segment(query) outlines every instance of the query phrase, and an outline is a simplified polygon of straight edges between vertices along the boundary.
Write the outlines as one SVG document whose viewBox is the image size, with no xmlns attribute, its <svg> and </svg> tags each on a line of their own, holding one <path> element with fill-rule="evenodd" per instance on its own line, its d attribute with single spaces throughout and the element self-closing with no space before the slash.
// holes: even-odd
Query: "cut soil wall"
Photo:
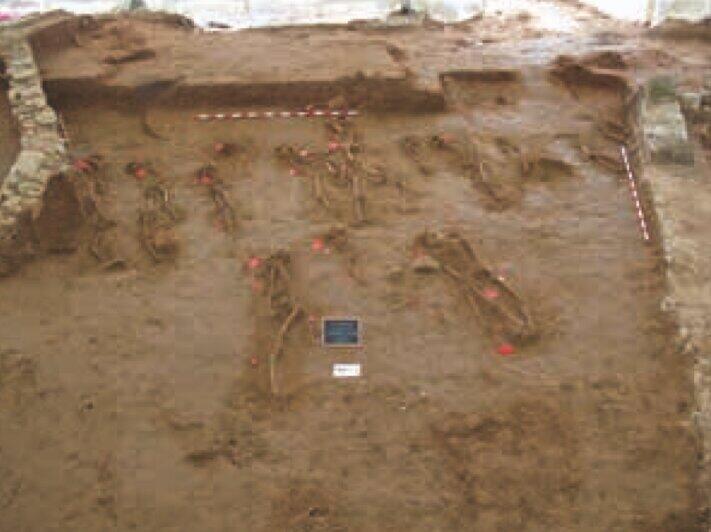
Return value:
<svg viewBox="0 0 711 532">
<path fill-rule="evenodd" d="M 158 96 L 153 104 L 213 108 L 217 107 L 266 106 L 282 108 L 303 107 L 309 105 L 324 106 L 335 97 L 343 100 L 349 107 L 386 112 L 409 112 L 422 113 L 444 111 L 445 103 L 442 91 L 430 91 L 413 87 L 407 80 L 369 79 L 356 80 L 343 79 L 338 81 L 306 81 L 259 83 L 238 83 L 199 85 L 177 85 Z M 106 85 L 93 79 L 59 79 L 44 81 L 44 88 L 52 105 L 67 105 L 78 104 L 89 99 L 116 107 L 132 107 L 146 104 L 145 99 L 137 91 L 135 86 Z"/>
</svg>

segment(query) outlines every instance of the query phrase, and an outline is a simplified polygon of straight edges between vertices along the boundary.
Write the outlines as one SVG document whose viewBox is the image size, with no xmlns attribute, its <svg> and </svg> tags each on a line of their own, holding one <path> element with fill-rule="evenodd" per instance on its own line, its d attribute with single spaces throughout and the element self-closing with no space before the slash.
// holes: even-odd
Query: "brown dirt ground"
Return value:
<svg viewBox="0 0 711 532">
<path fill-rule="evenodd" d="M 139 110 L 98 98 L 79 103 L 54 96 L 76 155 L 102 154 L 97 172 L 73 175 L 85 220 L 79 232 L 72 226 L 75 253 L 45 254 L 0 284 L 0 530 L 246 530 L 419 531 L 604 530 L 675 531 L 704 529 L 696 485 L 696 441 L 690 425 L 691 391 L 690 362 L 676 355 L 660 306 L 664 282 L 656 251 L 642 242 L 625 183 L 615 159 L 626 85 L 658 66 L 640 53 L 638 29 L 631 27 L 618 56 L 590 58 L 602 28 L 620 31 L 619 23 L 596 19 L 576 43 L 557 36 L 537 36 L 474 52 L 459 40 L 486 21 L 429 31 L 425 47 L 422 30 L 392 31 L 378 37 L 394 62 L 424 80 L 461 67 L 470 73 L 445 78 L 446 112 L 425 114 L 368 113 L 332 129 L 316 120 L 199 123 L 191 120 L 198 107 L 152 105 L 144 118 L 157 136 L 147 136 Z M 357 315 L 365 324 L 365 347 L 351 350 L 321 348 L 316 324 L 323 315 Z M 290 57 L 300 70 L 328 42 L 330 32 L 350 31 L 350 39 L 372 40 L 372 31 L 297 28 L 255 34 L 318 42 L 293 48 Z M 337 382 L 328 375 L 334 362 L 361 362 L 364 378 Z M 156 50 L 154 60 L 170 66 L 171 56 L 153 46 L 150 33 L 140 44 Z M 222 40 L 223 52 L 256 35 L 247 32 Z M 472 248 L 469 255 L 437 243 L 461 238 Z M 76 76 L 101 53 L 76 56 Z M 520 335 L 520 315 L 535 323 L 535 334 Z M 428 255 L 440 262 L 423 272 L 411 268 Z M 56 76 L 71 74 L 66 58 L 57 58 Z M 510 357 L 496 353 L 504 341 L 517 349 Z M 53 71 L 51 55 L 40 59 L 46 72 Z M 171 67 L 191 78 L 190 64 Z M 58 196 L 60 214 L 71 200 Z M 329 141 L 343 147 L 329 154 Z"/>
</svg>

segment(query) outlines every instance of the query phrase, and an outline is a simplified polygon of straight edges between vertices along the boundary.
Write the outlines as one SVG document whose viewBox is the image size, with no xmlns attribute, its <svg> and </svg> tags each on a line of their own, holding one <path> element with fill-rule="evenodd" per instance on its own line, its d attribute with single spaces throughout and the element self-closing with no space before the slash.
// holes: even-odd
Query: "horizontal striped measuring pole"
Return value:
<svg viewBox="0 0 711 532">
<path fill-rule="evenodd" d="M 281 111 L 268 110 L 264 111 L 251 111 L 226 113 L 198 114 L 194 116 L 197 121 L 243 120 L 262 119 L 281 119 L 304 118 L 316 118 L 320 117 L 331 118 L 344 118 L 358 116 L 360 113 L 356 110 L 312 110 L 290 111 Z"/>
</svg>

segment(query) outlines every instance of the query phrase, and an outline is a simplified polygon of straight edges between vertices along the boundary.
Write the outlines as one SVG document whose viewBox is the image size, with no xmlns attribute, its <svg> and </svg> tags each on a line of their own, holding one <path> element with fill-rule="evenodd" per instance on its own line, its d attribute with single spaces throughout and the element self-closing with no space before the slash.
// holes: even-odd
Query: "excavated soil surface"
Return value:
<svg viewBox="0 0 711 532">
<path fill-rule="evenodd" d="M 64 119 L 77 164 L 68 179 L 76 189 L 71 225 L 75 252 L 43 255 L 0 286 L 0 530 L 119 530 L 381 531 L 542 530 L 704 530 L 695 485 L 696 442 L 690 423 L 690 362 L 676 355 L 660 308 L 664 281 L 654 247 L 643 244 L 617 153 L 629 132 L 624 113 L 634 73 L 616 56 L 557 56 L 558 46 L 529 63 L 470 64 L 465 73 L 445 59 L 452 35 L 433 36 L 449 110 L 434 115 L 368 112 L 349 120 L 302 119 L 198 122 L 194 113 L 226 109 L 164 102 L 140 110 L 99 98 L 78 103 L 61 91 L 49 95 Z M 321 316 L 358 316 L 365 325 L 362 348 L 323 348 L 319 328 Z M 422 34 L 398 34 L 397 60 L 417 74 Z M 331 378 L 333 363 L 361 362 L 364 376 L 350 381 Z"/>
</svg>

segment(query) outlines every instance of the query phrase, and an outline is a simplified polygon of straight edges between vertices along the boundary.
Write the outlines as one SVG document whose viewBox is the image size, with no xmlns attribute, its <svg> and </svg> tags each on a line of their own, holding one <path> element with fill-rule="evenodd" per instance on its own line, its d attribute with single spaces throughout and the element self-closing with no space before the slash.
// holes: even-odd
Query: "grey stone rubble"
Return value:
<svg viewBox="0 0 711 532">
<path fill-rule="evenodd" d="M 0 27 L 0 54 L 5 64 L 10 86 L 8 96 L 12 113 L 19 127 L 21 150 L 14 164 L 0 187 L 0 274 L 8 271 L 18 244 L 18 236 L 22 220 L 35 220 L 41 211 L 44 193 L 51 178 L 65 170 L 68 161 L 66 147 L 58 128 L 59 120 L 56 113 L 48 104 L 42 88 L 41 79 L 23 25 Z"/>
<path fill-rule="evenodd" d="M 711 256 L 708 252 L 711 247 L 711 232 L 707 229 L 711 223 L 711 181 L 705 170 L 703 156 L 697 158 L 697 165 L 690 164 L 684 146 L 681 155 L 674 151 L 680 145 L 675 142 L 670 143 L 669 157 L 654 157 L 654 149 L 659 146 L 659 127 L 673 132 L 668 138 L 679 140 L 681 126 L 686 133 L 686 124 L 679 125 L 678 111 L 666 113 L 648 113 L 655 104 L 648 102 L 642 103 L 640 116 L 645 148 L 642 183 L 649 192 L 651 207 L 657 222 L 660 244 L 665 262 L 666 282 L 666 295 L 661 308 L 671 316 L 677 328 L 677 346 L 679 355 L 693 357 L 693 387 L 695 399 L 693 422 L 700 439 L 700 485 L 707 510 L 711 508 L 711 282 Z M 680 98 L 687 103 L 690 97 Z M 666 115 L 668 123 L 662 123 Z M 689 150 L 694 144 L 687 143 Z"/>
<path fill-rule="evenodd" d="M 662 98 L 646 97 L 641 109 L 646 153 L 650 162 L 662 164 L 673 163 L 687 165 L 694 165 L 693 147 L 689 140 L 686 124 L 679 102 L 671 94 L 671 98 L 667 97 Z"/>
</svg>

